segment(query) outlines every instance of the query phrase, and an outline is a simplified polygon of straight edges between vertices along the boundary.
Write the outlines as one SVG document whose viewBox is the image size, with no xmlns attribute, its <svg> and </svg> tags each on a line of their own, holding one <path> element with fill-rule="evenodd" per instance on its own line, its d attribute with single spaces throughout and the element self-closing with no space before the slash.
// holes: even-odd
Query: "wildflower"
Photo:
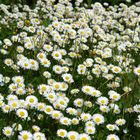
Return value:
<svg viewBox="0 0 140 140">
<path fill-rule="evenodd" d="M 107 136 L 106 140 L 113 140 L 111 139 L 116 140 L 120 140 L 118 136 L 114 134 L 111 134 Z"/>
<path fill-rule="evenodd" d="M 39 132 L 40 130 L 39 126 L 33 125 L 32 128 L 35 132 Z"/>
<path fill-rule="evenodd" d="M 108 98 L 102 96 L 97 99 L 97 103 L 101 105 L 107 105 L 108 103 Z"/>
<path fill-rule="evenodd" d="M 103 116 L 100 114 L 94 114 L 92 118 L 94 122 L 98 125 L 105 123 L 104 122 L 104 116 Z"/>
<path fill-rule="evenodd" d="M 83 99 L 79 99 L 79 98 L 75 100 L 74 101 L 74 105 L 78 107 L 82 107 L 83 105 Z"/>
<path fill-rule="evenodd" d="M 117 119 L 115 123 L 120 126 L 124 125 L 126 122 L 126 120 L 124 119 Z"/>
<path fill-rule="evenodd" d="M 68 139 L 71 140 L 78 140 L 79 136 L 79 134 L 77 132 L 73 131 L 69 131 L 67 135 Z"/>
<path fill-rule="evenodd" d="M 33 135 L 33 139 L 37 140 L 41 140 L 39 139 L 43 140 L 47 140 L 44 133 L 39 132 L 35 132 Z"/>
<path fill-rule="evenodd" d="M 60 119 L 62 117 L 62 113 L 59 111 L 54 111 L 56 110 L 52 111 L 51 115 L 52 117 L 52 118 L 56 119 Z"/>
<path fill-rule="evenodd" d="M 71 120 L 69 118 L 65 117 L 61 117 L 60 119 L 60 123 L 64 125 L 70 125 L 71 124 Z"/>
<path fill-rule="evenodd" d="M 10 137 L 14 134 L 13 129 L 9 126 L 5 127 L 2 129 L 4 135 L 8 137 Z"/>
<path fill-rule="evenodd" d="M 85 132 L 88 134 L 95 134 L 95 127 L 89 126 L 85 128 Z"/>
<path fill-rule="evenodd" d="M 54 49 L 53 48 L 51 45 L 45 44 L 44 44 L 43 49 L 48 52 L 50 52 Z"/>
<path fill-rule="evenodd" d="M 28 131 L 22 130 L 24 131 L 21 131 L 19 136 L 18 137 L 19 140 L 32 140 L 32 134 Z"/>
<path fill-rule="evenodd" d="M 79 123 L 79 119 L 75 118 L 74 117 L 71 121 L 73 125 L 78 125 Z"/>
<path fill-rule="evenodd" d="M 140 104 L 136 104 L 133 108 L 136 113 L 140 113 Z"/>
<path fill-rule="evenodd" d="M 28 117 L 28 113 L 27 110 L 23 109 L 18 109 L 16 112 L 17 116 L 23 119 L 26 119 Z"/>
<path fill-rule="evenodd" d="M 116 129 L 116 125 L 112 124 L 108 124 L 107 126 L 106 124 L 107 129 L 111 131 L 114 131 Z"/>
<path fill-rule="evenodd" d="M 31 96 L 27 96 L 26 99 L 27 104 L 31 106 L 35 106 L 37 104 L 38 100 L 36 97 L 37 96 L 29 95 Z"/>
<path fill-rule="evenodd" d="M 63 138 L 67 136 L 67 131 L 64 129 L 59 129 L 58 131 L 57 129 L 57 134 L 58 136 Z"/>
<path fill-rule="evenodd" d="M 12 110 L 19 108 L 20 104 L 19 106 L 19 101 L 17 100 L 11 100 L 13 101 L 9 101 L 9 103 L 8 103 L 11 109 L 14 109 Z"/>
<path fill-rule="evenodd" d="M 139 76 L 140 76 L 140 66 L 139 66 L 134 69 L 134 73 Z"/>
<path fill-rule="evenodd" d="M 64 81 L 70 83 L 74 82 L 73 78 L 71 74 L 65 73 L 67 74 L 63 74 L 62 77 Z"/>
<path fill-rule="evenodd" d="M 52 53 L 52 57 L 56 60 L 58 60 L 62 59 L 62 56 L 60 52 L 58 51 L 53 51 Z"/>
<path fill-rule="evenodd" d="M 87 121 L 91 119 L 91 115 L 87 113 L 82 113 L 81 116 L 81 118 L 83 121 Z"/>
<path fill-rule="evenodd" d="M 79 140 L 83 140 L 83 139 L 87 140 L 91 140 L 90 136 L 87 134 L 84 133 L 79 135 Z"/>
<path fill-rule="evenodd" d="M 110 99 L 114 100 L 115 101 L 121 100 L 119 99 L 121 98 L 120 94 L 119 94 L 116 92 L 112 90 L 111 89 L 108 93 L 110 97 Z"/>
<path fill-rule="evenodd" d="M 115 66 L 112 68 L 112 72 L 117 74 L 118 73 L 119 73 L 123 70 L 119 67 L 117 66 Z"/>
</svg>

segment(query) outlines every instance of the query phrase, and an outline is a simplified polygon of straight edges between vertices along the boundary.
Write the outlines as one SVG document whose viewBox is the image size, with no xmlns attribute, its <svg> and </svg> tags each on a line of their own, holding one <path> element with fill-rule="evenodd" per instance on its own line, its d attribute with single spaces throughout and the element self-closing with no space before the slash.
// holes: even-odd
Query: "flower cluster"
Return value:
<svg viewBox="0 0 140 140">
<path fill-rule="evenodd" d="M 139 26 L 140 20 L 139 9 L 140 7 L 133 5 L 129 7 L 122 3 L 117 6 L 109 6 L 106 2 L 103 6 L 98 2 L 92 5 L 91 8 L 87 8 L 82 5 L 82 0 L 77 0 L 74 8 L 70 0 L 59 0 L 59 3 L 52 0 L 38 0 L 34 10 L 28 6 L 19 4 L 12 7 L 2 4 L 0 6 L 1 15 L 0 18 L 1 33 L 4 34 L 4 29 L 6 35 L 0 36 L 0 61 L 1 65 L 0 72 L 0 125 L 1 130 L 0 137 L 4 140 L 7 138 L 13 140 L 60 140 L 64 139 L 71 140 L 120 140 L 131 139 L 135 136 L 131 127 L 140 127 L 140 101 L 139 97 L 140 71 L 140 66 L 138 62 L 140 49 L 140 30 Z"/>
</svg>

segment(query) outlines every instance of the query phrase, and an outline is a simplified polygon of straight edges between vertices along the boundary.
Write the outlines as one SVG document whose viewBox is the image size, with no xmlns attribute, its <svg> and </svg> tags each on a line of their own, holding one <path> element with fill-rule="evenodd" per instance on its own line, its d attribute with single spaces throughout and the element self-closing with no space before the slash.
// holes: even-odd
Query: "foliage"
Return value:
<svg viewBox="0 0 140 140">
<path fill-rule="evenodd" d="M 124 0 L 83 0 L 83 4 L 84 3 L 88 4 L 89 8 L 91 5 L 92 4 L 96 2 L 104 3 L 105 2 L 109 3 L 111 5 L 117 5 L 121 3 L 126 3 L 124 4 L 131 5 L 135 3 L 135 2 L 139 2 L 139 0 L 132 0 L 128 1 Z M 7 4 L 12 4 L 10 5 L 21 3 L 22 4 L 26 4 L 32 7 L 34 7 L 37 2 L 37 0 L 0 0 L 0 3 Z M 76 0 L 71 0 L 74 5 L 75 1 Z M 58 1 L 59 0 L 56 0 L 56 4 Z"/>
<path fill-rule="evenodd" d="M 26 5 L 27 1 L 22 0 L 20 5 L 16 4 L 20 1 L 13 0 L 11 1 L 0 1 L 8 5 L 0 4 L 0 10 L 1 14 L 0 19 L 0 110 L 0 140 L 38 140 L 38 136 L 42 140 L 75 140 L 91 140 L 139 140 L 140 136 L 139 132 L 140 128 L 140 40 L 139 36 L 140 34 L 139 22 L 140 24 L 139 7 L 133 5 L 129 6 L 122 4 L 114 6 L 104 5 L 98 2 L 92 5 L 90 0 L 87 1 L 88 6 L 79 1 L 73 2 L 64 1 L 56 2 L 49 0 L 45 1 L 39 0 L 37 5 L 35 1 L 28 1 L 28 5 L 32 4 L 31 8 Z M 110 3 L 114 4 L 117 2 L 113 1 Z"/>
</svg>

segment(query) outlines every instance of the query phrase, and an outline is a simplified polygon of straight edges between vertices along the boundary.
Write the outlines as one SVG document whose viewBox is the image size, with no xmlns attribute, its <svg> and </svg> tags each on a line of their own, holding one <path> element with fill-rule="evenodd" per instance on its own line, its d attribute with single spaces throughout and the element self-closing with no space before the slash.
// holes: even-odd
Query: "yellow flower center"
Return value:
<svg viewBox="0 0 140 140">
<path fill-rule="evenodd" d="M 64 136 L 66 134 L 64 132 L 60 132 L 60 136 Z"/>
<path fill-rule="evenodd" d="M 56 52 L 55 57 L 59 57 L 59 54 L 57 53 Z"/>
<path fill-rule="evenodd" d="M 6 105 L 5 110 L 10 110 L 10 108 L 11 107 L 7 106 Z"/>
<path fill-rule="evenodd" d="M 96 118 L 95 120 L 97 123 L 101 121 L 101 119 L 100 118 Z"/>
<path fill-rule="evenodd" d="M 30 137 L 26 134 L 24 136 L 23 134 L 23 139 L 26 140 Z"/>
<path fill-rule="evenodd" d="M 49 95 L 49 99 L 50 97 L 52 100 L 53 96 L 54 95 Z"/>
<path fill-rule="evenodd" d="M 84 137 L 80 140 L 88 140 L 86 139 L 88 138 Z"/>
<path fill-rule="evenodd" d="M 13 107 L 17 107 L 17 103 L 13 103 L 12 105 Z"/>
<path fill-rule="evenodd" d="M 65 79 L 68 80 L 71 78 L 67 76 L 66 75 Z"/>
<path fill-rule="evenodd" d="M 59 89 L 60 86 L 57 84 L 55 86 L 56 89 Z"/>
<path fill-rule="evenodd" d="M 54 114 L 54 117 L 58 117 L 59 115 L 58 114 Z"/>
<path fill-rule="evenodd" d="M 49 108 L 47 108 L 46 111 L 49 112 L 52 110 Z"/>
<path fill-rule="evenodd" d="M 103 100 L 101 100 L 101 103 L 104 104 L 106 102 Z"/>
<path fill-rule="evenodd" d="M 23 112 L 18 113 L 21 115 L 19 116 L 23 116 L 22 117 L 26 114 Z"/>
<path fill-rule="evenodd" d="M 139 70 L 138 68 L 137 73 L 140 73 L 140 69 Z"/>
<path fill-rule="evenodd" d="M 87 91 L 85 92 L 90 92 L 90 89 L 88 88 L 84 89 Z"/>
<path fill-rule="evenodd" d="M 29 101 L 31 102 L 29 103 L 33 103 L 34 101 L 35 100 L 31 98 Z"/>
<path fill-rule="evenodd" d="M 46 87 L 42 87 L 42 91 L 45 91 L 46 89 Z"/>
<path fill-rule="evenodd" d="M 59 104 L 64 105 L 64 102 L 62 101 L 59 102 L 61 103 Z"/>
<path fill-rule="evenodd" d="M 116 99 L 117 97 L 117 95 L 113 95 L 113 98 Z"/>
<path fill-rule="evenodd" d="M 75 135 L 71 135 L 70 138 L 70 140 L 75 140 L 76 138 L 76 136 Z"/>
<path fill-rule="evenodd" d="M 20 83 L 20 79 L 17 79 L 16 82 L 19 83 Z"/>
<path fill-rule="evenodd" d="M 10 134 L 11 132 L 12 131 L 8 130 L 7 129 L 6 134 Z"/>
</svg>

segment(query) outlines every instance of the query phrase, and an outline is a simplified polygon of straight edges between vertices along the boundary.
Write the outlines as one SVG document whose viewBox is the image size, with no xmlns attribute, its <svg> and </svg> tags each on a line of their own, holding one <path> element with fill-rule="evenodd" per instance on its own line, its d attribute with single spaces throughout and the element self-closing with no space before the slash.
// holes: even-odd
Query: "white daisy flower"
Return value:
<svg viewBox="0 0 140 140">
<path fill-rule="evenodd" d="M 111 134 L 107 136 L 106 140 L 120 140 L 120 139 L 117 135 L 113 134 Z"/>
<path fill-rule="evenodd" d="M 67 131 L 64 129 L 58 129 L 57 131 L 57 135 L 60 137 L 65 138 L 67 135 Z"/>
<path fill-rule="evenodd" d="M 18 140 L 33 140 L 33 138 L 32 134 L 28 131 L 23 130 L 23 132 L 22 130 L 19 134 L 21 135 L 18 136 Z"/>
<path fill-rule="evenodd" d="M 100 114 L 94 114 L 92 118 L 94 122 L 98 125 L 103 124 L 105 120 L 104 121 L 104 116 Z"/>
<path fill-rule="evenodd" d="M 2 130 L 3 134 L 7 137 L 10 137 L 14 134 L 13 129 L 12 127 L 8 126 L 6 128 L 5 126 Z"/>
<path fill-rule="evenodd" d="M 23 119 L 26 119 L 28 117 L 28 113 L 27 110 L 23 109 L 18 109 L 16 112 L 17 116 Z"/>
</svg>

